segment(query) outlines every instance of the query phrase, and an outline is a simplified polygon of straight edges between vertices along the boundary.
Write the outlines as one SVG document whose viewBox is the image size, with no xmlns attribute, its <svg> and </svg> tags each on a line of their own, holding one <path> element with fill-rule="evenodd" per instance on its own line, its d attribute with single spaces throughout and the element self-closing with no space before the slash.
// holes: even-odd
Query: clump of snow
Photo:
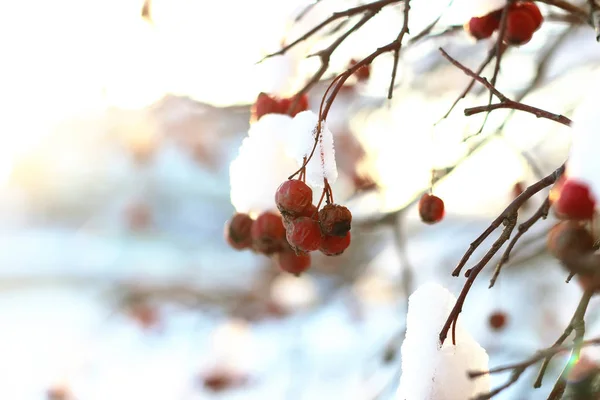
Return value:
<svg viewBox="0 0 600 400">
<path fill-rule="evenodd" d="M 311 159 L 306 166 L 306 180 L 309 185 L 317 187 L 323 187 L 325 177 L 331 185 L 337 180 L 338 175 L 335 155 L 333 135 L 331 131 L 327 126 L 326 122 L 322 121 L 320 127 L 321 130 L 318 143 L 314 153 Z M 303 111 L 295 116 L 293 120 L 292 129 L 289 136 L 286 140 L 286 151 L 289 156 L 295 159 L 299 166 L 302 165 L 304 157 L 308 157 L 313 149 L 318 127 L 318 115 L 311 111 Z"/>
<path fill-rule="evenodd" d="M 296 162 L 285 154 L 283 139 L 290 129 L 292 119 L 288 116 L 276 114 L 267 114 L 251 126 L 248 137 L 243 141 L 237 158 L 230 163 L 230 196 L 232 204 L 238 212 L 251 213 L 255 214 L 275 208 L 274 195 L 276 190 L 283 181 L 298 168 Z"/>
<path fill-rule="evenodd" d="M 450 292 L 438 284 L 428 283 L 416 290 L 409 298 L 406 338 L 402 346 L 402 375 L 397 396 L 397 400 L 446 400 L 467 399 L 490 390 L 490 377 L 486 375 L 473 380 L 466 376 L 469 370 L 488 370 L 488 356 L 486 352 L 463 327 L 459 318 L 456 328 L 456 345 L 453 346 L 451 336 L 440 346 L 439 333 L 456 300 Z"/>
<path fill-rule="evenodd" d="M 567 171 L 568 176 L 579 180 L 589 185 L 591 191 L 596 200 L 600 200 L 600 170 L 597 157 L 597 151 L 600 147 L 600 135 L 598 135 L 598 126 L 600 126 L 600 115 L 597 110 L 596 92 L 584 100 L 576 109 L 573 116 L 572 133 L 572 141 Z"/>
<path fill-rule="evenodd" d="M 310 154 L 314 145 L 318 118 L 316 114 L 310 111 L 304 111 L 293 118 L 282 114 L 266 114 L 252 125 L 239 150 L 238 156 L 230 165 L 230 192 L 231 202 L 238 212 L 255 214 L 275 208 L 274 195 L 279 185 L 302 166 L 304 157 Z M 323 121 L 318 144 L 313 155 L 306 167 L 306 184 L 321 189 L 324 185 L 324 177 L 331 184 L 335 183 L 338 175 L 335 157 L 333 135 Z"/>
</svg>

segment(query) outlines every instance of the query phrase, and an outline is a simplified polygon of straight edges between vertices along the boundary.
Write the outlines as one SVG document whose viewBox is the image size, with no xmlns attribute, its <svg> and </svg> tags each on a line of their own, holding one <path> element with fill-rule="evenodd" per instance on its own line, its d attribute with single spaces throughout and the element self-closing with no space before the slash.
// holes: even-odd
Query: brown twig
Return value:
<svg viewBox="0 0 600 400">
<path fill-rule="evenodd" d="M 456 303 L 446 321 L 439 335 L 440 341 L 442 344 L 447 337 L 450 328 L 455 325 L 467 295 L 475 279 L 480 272 L 495 254 L 509 238 L 516 224 L 519 209 L 527 200 L 540 191 L 554 183 L 564 172 L 565 165 L 563 164 L 553 172 L 527 188 L 517 197 L 510 204 L 470 246 L 452 273 L 453 276 L 458 276 L 462 269 L 476 249 L 482 244 L 484 240 L 502 224 L 505 226 L 501 234 L 489 250 L 475 266 L 471 268 L 465 273 L 467 280 L 457 299 Z"/>
<path fill-rule="evenodd" d="M 466 74 L 489 89 L 491 93 L 497 97 L 500 101 L 500 103 L 492 104 L 487 106 L 483 106 L 468 108 L 464 111 L 465 116 L 468 116 L 483 112 L 489 111 L 502 108 L 520 110 L 534 115 L 539 118 L 546 118 L 565 125 L 570 126 L 572 122 L 570 119 L 562 115 L 552 113 L 542 109 L 511 100 L 495 88 L 486 78 L 482 77 L 450 56 L 440 47 L 441 54 L 454 65 L 460 69 Z"/>
<path fill-rule="evenodd" d="M 367 12 L 374 12 L 376 13 L 388 5 L 400 2 L 402 0 L 379 0 L 373 2 L 347 9 L 347 10 L 336 12 L 313 28 L 308 31 L 297 39 L 278 50 L 277 52 L 271 53 L 262 58 L 258 63 L 275 56 L 284 54 L 292 48 L 316 34 L 322 29 L 338 19 L 350 17 Z"/>
<path fill-rule="evenodd" d="M 401 46 L 403 38 L 409 31 L 408 24 L 409 18 L 410 4 L 410 0 L 404 0 L 404 22 L 400 32 L 397 37 L 396 41 L 401 44 L 393 50 L 393 65 L 387 99 L 392 99 L 395 81 L 399 59 Z"/>
<path fill-rule="evenodd" d="M 519 225 L 516 235 L 511 240 L 497 265 L 489 284 L 489 288 L 493 287 L 501 270 L 502 266 L 506 264 L 509 261 L 511 252 L 523 234 L 524 234 L 536 223 L 541 219 L 545 219 L 547 217 L 550 207 L 550 201 L 548 196 L 543 203 L 533 215 L 527 220 Z"/>
<path fill-rule="evenodd" d="M 561 335 L 549 349 L 559 348 L 575 329 L 576 335 L 573 346 L 574 354 L 578 355 L 580 350 L 584 332 L 584 317 L 591 298 L 593 294 L 592 292 L 586 291 L 583 295 L 575 312 L 569 324 Z M 541 387 L 546 370 L 551 360 L 556 353 L 551 353 L 544 357 L 542 365 L 533 386 L 537 388 Z"/>
<path fill-rule="evenodd" d="M 451 113 L 459 102 L 468 94 L 476 83 L 476 79 L 472 78 L 471 82 L 469 84 L 457 98 L 446 113 L 436 124 L 447 118 Z M 487 56 L 484 60 L 479 66 L 476 72 L 477 76 L 479 76 L 487 66 L 494 58 L 497 55 L 495 50 L 496 46 L 495 44 L 488 52 Z"/>
<path fill-rule="evenodd" d="M 473 379 L 481 376 L 510 371 L 512 372 L 508 381 L 497 388 L 487 393 L 477 396 L 474 400 L 485 400 L 490 399 L 504 390 L 513 385 L 528 368 L 543 360 L 542 372 L 546 370 L 549 360 L 559 353 L 566 351 L 571 350 L 572 354 L 571 358 L 578 357 L 581 348 L 587 346 L 600 344 L 600 338 L 583 341 L 583 336 L 585 331 L 584 324 L 584 317 L 593 292 L 584 292 L 577 308 L 572 318 L 571 322 L 561 337 L 553 346 L 537 352 L 534 356 L 522 362 L 495 368 L 485 371 L 472 371 L 468 373 L 469 377 Z M 556 385 L 551 392 L 549 399 L 559 399 L 564 389 L 564 379 L 559 378 Z M 563 342 L 571 333 L 575 329 L 576 331 L 576 338 L 573 344 L 569 346 L 563 346 Z M 541 383 L 541 379 L 539 376 L 534 387 L 540 387 Z"/>
</svg>

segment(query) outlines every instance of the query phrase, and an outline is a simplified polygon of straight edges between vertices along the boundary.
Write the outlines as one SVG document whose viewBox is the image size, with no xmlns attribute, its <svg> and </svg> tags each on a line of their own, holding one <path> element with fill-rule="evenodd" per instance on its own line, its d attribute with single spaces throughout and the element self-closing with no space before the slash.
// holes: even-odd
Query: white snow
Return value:
<svg viewBox="0 0 600 400">
<path fill-rule="evenodd" d="M 318 119 L 317 115 L 310 111 L 304 111 L 293 118 L 282 114 L 267 114 L 250 127 L 247 138 L 243 141 L 237 158 L 230 163 L 230 172 L 231 202 L 238 212 L 257 213 L 275 208 L 274 199 L 275 191 L 283 181 L 302 166 L 304 157 L 311 153 L 314 143 L 314 134 L 316 130 Z M 334 184 L 338 177 L 333 141 L 333 135 L 323 122 L 322 131 L 315 153 L 306 167 L 306 184 L 318 188 L 324 187 L 324 178 L 327 178 L 330 184 Z"/>
<path fill-rule="evenodd" d="M 474 380 L 468 379 L 467 372 L 471 370 L 488 370 L 488 357 L 486 352 L 463 327 L 459 318 L 456 330 L 456 345 L 453 345 L 451 336 L 440 346 L 438 335 L 456 300 L 448 290 L 438 284 L 428 283 L 418 288 L 409 298 L 406 338 L 402 346 L 402 375 L 397 396 L 397 400 L 451 400 L 471 398 L 475 395 L 489 391 L 490 385 L 488 375 Z"/>
<path fill-rule="evenodd" d="M 274 197 L 276 190 L 285 179 L 297 169 L 297 163 L 285 154 L 282 138 L 287 134 L 292 119 L 283 115 L 267 114 L 251 126 L 249 136 L 245 138 L 239 150 L 239 156 L 230 163 L 230 195 L 232 204 L 238 212 L 257 213 L 275 208 Z"/>
<path fill-rule="evenodd" d="M 323 179 L 326 178 L 331 185 L 337 180 L 338 175 L 335 155 L 333 135 L 331 131 L 327 126 L 326 122 L 322 120 L 319 142 L 311 159 L 306 166 L 306 180 L 309 185 L 317 187 L 324 187 Z M 294 158 L 300 167 L 302 164 L 303 158 L 311 153 L 314 143 L 318 125 L 318 115 L 309 110 L 299 113 L 294 117 L 292 127 L 289 138 L 286 141 L 286 151 L 289 156 Z"/>
<path fill-rule="evenodd" d="M 463 16 L 466 22 L 473 17 L 480 17 L 489 13 L 495 11 L 504 7 L 506 3 L 506 0 L 458 0 L 453 3 L 452 7 L 454 12 L 458 13 Z"/>
</svg>

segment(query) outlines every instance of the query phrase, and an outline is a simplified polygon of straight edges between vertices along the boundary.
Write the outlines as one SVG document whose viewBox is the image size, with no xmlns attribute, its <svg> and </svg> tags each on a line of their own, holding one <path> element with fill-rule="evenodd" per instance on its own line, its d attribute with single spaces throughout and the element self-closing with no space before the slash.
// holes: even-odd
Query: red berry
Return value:
<svg viewBox="0 0 600 400">
<path fill-rule="evenodd" d="M 508 12 L 506 30 L 504 40 L 507 44 L 514 45 L 523 45 L 530 41 L 536 29 L 536 22 L 529 12 L 523 9 L 519 8 Z"/>
<path fill-rule="evenodd" d="M 444 207 L 444 203 L 442 199 L 434 195 L 425 193 L 421 198 L 418 205 L 419 213 L 420 217 L 422 221 L 428 224 L 433 224 L 439 222 L 443 217 L 445 212 Z"/>
<path fill-rule="evenodd" d="M 553 256 L 562 261 L 568 261 L 568 260 L 593 251 L 594 239 L 587 229 L 578 222 L 569 220 L 567 221 L 562 221 L 555 225 L 550 231 L 547 238 L 547 248 Z"/>
<path fill-rule="evenodd" d="M 282 270 L 298 276 L 299 275 L 309 269 L 311 264 L 311 258 L 310 254 L 306 253 L 302 253 L 298 254 L 292 251 L 284 251 L 274 255 L 274 260 Z"/>
<path fill-rule="evenodd" d="M 303 182 L 299 180 L 287 180 L 278 187 L 275 196 L 275 202 L 282 215 L 294 217 L 302 214 L 312 203 L 313 192 L 311 188 Z"/>
<path fill-rule="evenodd" d="M 286 231 L 281 216 L 271 212 L 264 212 L 253 222 L 251 229 L 251 235 L 254 249 L 258 252 L 263 254 L 270 255 L 283 249 L 285 241 L 285 235 Z"/>
<path fill-rule="evenodd" d="M 288 226 L 286 235 L 288 243 L 292 246 L 292 248 L 298 252 L 308 252 L 318 250 L 321 242 L 321 231 L 318 222 L 308 217 L 300 217 L 291 221 Z"/>
<path fill-rule="evenodd" d="M 351 234 L 349 231 L 344 237 L 336 236 L 323 236 L 321 240 L 321 244 L 319 250 L 324 254 L 328 256 L 333 256 L 341 254 L 349 247 L 351 240 Z"/>
<path fill-rule="evenodd" d="M 489 323 L 490 327 L 494 330 L 499 330 L 505 327 L 507 320 L 507 316 L 505 313 L 500 311 L 495 311 L 497 312 L 492 313 L 489 318 Z"/>
<path fill-rule="evenodd" d="M 299 215 L 302 216 L 311 218 L 314 220 L 318 222 L 319 220 L 319 213 L 317 207 L 313 204 L 312 203 Z"/>
<path fill-rule="evenodd" d="M 321 230 L 324 235 L 331 236 L 338 236 L 343 237 L 350 231 L 351 227 L 352 215 L 349 209 L 343 206 L 336 204 L 327 204 L 319 213 L 319 218 Z"/>
<path fill-rule="evenodd" d="M 309 109 L 308 98 L 307 94 L 303 94 L 298 101 L 294 110 L 290 113 L 290 107 L 294 102 L 296 98 L 295 96 L 289 98 L 285 98 L 280 100 L 278 105 L 279 113 L 284 114 L 288 114 L 292 116 L 292 117 L 301 112 Z"/>
<path fill-rule="evenodd" d="M 567 219 L 576 220 L 588 220 L 593 217 L 595 208 L 595 201 L 592 196 L 587 185 L 571 178 L 566 179 L 559 192 L 558 197 L 554 203 L 554 209 L 558 215 Z"/>
<path fill-rule="evenodd" d="M 252 107 L 251 112 L 251 121 L 257 121 L 264 115 L 274 113 L 279 113 L 280 108 L 279 101 L 265 93 L 260 92 L 255 102 Z"/>
<path fill-rule="evenodd" d="M 498 30 L 500 19 L 497 11 L 492 13 L 488 14 L 481 17 L 472 17 L 469 21 L 465 26 L 466 31 L 477 40 L 485 39 L 490 37 L 497 28 Z"/>
<path fill-rule="evenodd" d="M 225 238 L 229 245 L 235 249 L 240 250 L 251 247 L 252 243 L 251 228 L 254 222 L 249 215 L 242 213 L 237 213 L 225 224 Z"/>
<path fill-rule="evenodd" d="M 535 3 L 531 2 L 525 2 L 521 3 L 514 3 L 511 9 L 519 9 L 527 12 L 533 20 L 535 25 L 535 30 L 539 29 L 544 19 L 541 12 L 539 8 Z"/>
<path fill-rule="evenodd" d="M 361 66 L 354 74 L 359 82 L 365 81 L 369 79 L 370 75 L 370 66 L 368 63 L 367 65 Z M 350 68 L 354 67 L 358 62 L 357 60 L 353 59 L 351 59 L 349 65 Z"/>
</svg>

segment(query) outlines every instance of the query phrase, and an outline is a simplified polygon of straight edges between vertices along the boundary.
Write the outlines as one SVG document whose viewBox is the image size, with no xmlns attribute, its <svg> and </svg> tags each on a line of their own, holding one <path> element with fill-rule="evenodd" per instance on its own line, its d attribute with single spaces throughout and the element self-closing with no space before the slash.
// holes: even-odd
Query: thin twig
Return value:
<svg viewBox="0 0 600 400">
<path fill-rule="evenodd" d="M 547 217 L 550 207 L 550 201 L 548 196 L 543 203 L 535 213 L 527 220 L 519 225 L 517 233 L 511 240 L 497 265 L 489 284 L 489 288 L 493 287 L 501 270 L 502 266 L 506 264 L 509 261 L 511 252 L 516 244 L 523 234 L 524 234 L 536 223 L 541 219 L 545 219 Z"/>
<path fill-rule="evenodd" d="M 275 56 L 284 54 L 292 48 L 316 34 L 322 29 L 331 23 L 341 18 L 346 18 L 361 14 L 368 11 L 373 12 L 377 12 L 388 5 L 400 2 L 402 0 L 379 0 L 342 11 L 336 12 L 316 26 L 297 39 L 283 47 L 276 52 L 267 55 L 261 59 L 258 63 Z"/>
<path fill-rule="evenodd" d="M 404 22 L 400 32 L 395 40 L 401 44 L 393 50 L 393 65 L 387 99 L 392 99 L 395 81 L 399 59 L 400 53 L 401 45 L 403 38 L 409 31 L 408 24 L 409 18 L 410 4 L 410 0 L 404 0 Z"/>
<path fill-rule="evenodd" d="M 570 323 L 571 330 L 565 331 L 564 338 L 559 343 L 558 341 L 552 346 L 543 350 L 538 351 L 535 355 L 528 359 L 519 363 L 494 368 L 487 371 L 469 371 L 468 376 L 472 379 L 485 375 L 488 375 L 511 371 L 510 379 L 507 382 L 495 389 L 487 393 L 478 396 L 474 400 L 488 400 L 514 384 L 527 369 L 541 361 L 546 365 L 546 361 L 550 359 L 559 353 L 570 350 L 573 352 L 572 357 L 577 356 L 582 348 L 587 346 L 600 344 L 600 338 L 584 341 L 583 342 L 584 324 L 583 320 L 593 292 L 585 292 L 583 295 Z M 569 346 L 561 345 L 572 331 L 574 329 L 578 329 L 575 343 Z M 565 386 L 558 383 L 564 383 L 564 379 L 559 379 L 556 386 L 551 393 L 549 399 L 561 397 L 553 397 L 551 396 L 562 395 L 561 388 Z"/>
<path fill-rule="evenodd" d="M 570 126 L 572 122 L 570 119 L 562 115 L 552 113 L 545 110 L 541 109 L 511 100 L 495 88 L 487 79 L 482 77 L 450 56 L 450 55 L 441 48 L 440 49 L 441 54 L 454 65 L 460 69 L 466 74 L 489 89 L 491 93 L 497 97 L 501 102 L 487 106 L 483 106 L 470 108 L 464 110 L 465 115 L 468 116 L 483 112 L 489 111 L 502 108 L 514 109 L 530 113 L 539 118 L 546 118 L 565 125 Z"/>
<path fill-rule="evenodd" d="M 443 343 L 447 337 L 449 329 L 455 325 L 469 290 L 477 276 L 495 254 L 509 238 L 516 224 L 519 209 L 527 200 L 540 191 L 554 183 L 564 172 L 565 165 L 563 164 L 553 172 L 527 188 L 517 197 L 508 206 L 491 224 L 470 246 L 452 273 L 453 276 L 458 276 L 462 269 L 476 249 L 482 244 L 485 239 L 501 225 L 506 225 L 502 233 L 489 250 L 476 265 L 466 272 L 467 280 L 458 298 L 439 335 L 440 342 Z"/>
</svg>

